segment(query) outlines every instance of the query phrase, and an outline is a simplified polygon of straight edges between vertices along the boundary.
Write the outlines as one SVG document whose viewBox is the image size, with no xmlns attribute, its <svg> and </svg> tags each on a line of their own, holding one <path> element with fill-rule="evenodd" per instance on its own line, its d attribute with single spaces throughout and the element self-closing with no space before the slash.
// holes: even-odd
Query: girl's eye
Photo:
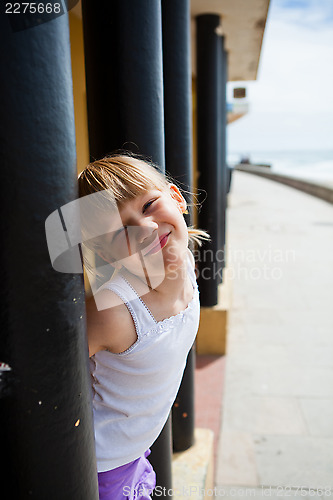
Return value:
<svg viewBox="0 0 333 500">
<path fill-rule="evenodd" d="M 144 205 L 143 209 L 143 213 L 154 203 L 155 199 L 149 201 Z"/>
</svg>

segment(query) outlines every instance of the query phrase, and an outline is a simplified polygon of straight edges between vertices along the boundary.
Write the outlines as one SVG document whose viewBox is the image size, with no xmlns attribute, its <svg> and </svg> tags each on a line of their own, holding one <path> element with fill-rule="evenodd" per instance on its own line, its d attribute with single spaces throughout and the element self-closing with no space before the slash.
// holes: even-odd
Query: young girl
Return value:
<svg viewBox="0 0 333 500">
<path fill-rule="evenodd" d="M 83 220 L 83 231 L 100 236 L 90 237 L 86 233 L 87 245 L 115 269 L 113 276 L 87 302 L 87 318 L 89 349 L 93 387 L 93 407 L 100 500 L 111 500 L 139 498 L 149 499 L 155 485 L 155 474 L 147 458 L 150 453 L 149 448 L 161 432 L 177 394 L 182 377 L 188 353 L 195 339 L 199 321 L 199 296 L 195 277 L 193 256 L 188 248 L 189 239 L 200 241 L 208 236 L 205 232 L 187 227 L 183 215 L 186 210 L 186 202 L 176 185 L 170 182 L 151 165 L 137 158 L 122 154 L 104 158 L 88 165 L 79 177 L 79 196 L 93 200 Z M 104 234 L 95 228 L 95 224 L 101 224 Z M 90 207 L 98 207 L 98 216 Z M 98 193 L 101 197 L 86 197 Z"/>
</svg>

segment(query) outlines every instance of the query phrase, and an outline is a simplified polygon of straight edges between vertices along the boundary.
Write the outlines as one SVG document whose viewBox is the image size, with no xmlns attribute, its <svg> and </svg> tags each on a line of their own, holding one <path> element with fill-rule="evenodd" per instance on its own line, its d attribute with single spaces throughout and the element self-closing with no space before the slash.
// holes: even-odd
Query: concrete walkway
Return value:
<svg viewBox="0 0 333 500">
<path fill-rule="evenodd" d="M 223 406 L 216 478 L 217 497 L 235 499 L 251 497 L 290 498 L 296 499 L 333 498 L 333 206 L 314 197 L 272 181 L 241 172 L 234 172 L 232 182 L 227 219 L 228 266 L 227 279 L 231 282 L 232 294 L 228 338 Z"/>
</svg>

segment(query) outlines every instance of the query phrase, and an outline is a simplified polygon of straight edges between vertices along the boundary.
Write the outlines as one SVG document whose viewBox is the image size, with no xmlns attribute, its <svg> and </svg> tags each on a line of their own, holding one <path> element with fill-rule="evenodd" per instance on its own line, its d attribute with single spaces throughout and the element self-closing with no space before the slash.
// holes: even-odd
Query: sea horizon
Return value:
<svg viewBox="0 0 333 500">
<path fill-rule="evenodd" d="M 268 164 L 274 172 L 292 176 L 326 185 L 333 186 L 333 149 L 322 149 L 294 150 L 274 150 L 230 151 L 227 155 L 227 163 L 231 166 L 238 164 L 242 158 L 248 158 L 251 163 L 256 164 Z"/>
</svg>

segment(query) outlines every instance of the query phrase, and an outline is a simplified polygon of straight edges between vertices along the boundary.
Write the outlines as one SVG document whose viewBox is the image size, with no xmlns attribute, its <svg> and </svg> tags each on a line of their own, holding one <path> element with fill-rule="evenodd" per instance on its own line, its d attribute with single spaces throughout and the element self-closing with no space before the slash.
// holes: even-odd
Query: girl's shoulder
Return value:
<svg viewBox="0 0 333 500">
<path fill-rule="evenodd" d="M 137 340 L 136 330 L 130 314 L 126 306 L 116 294 L 110 290 L 106 289 L 102 289 L 96 293 L 95 297 L 89 298 L 86 303 L 89 352 L 90 356 L 101 350 L 106 350 L 117 353 L 124 351 Z"/>
</svg>

